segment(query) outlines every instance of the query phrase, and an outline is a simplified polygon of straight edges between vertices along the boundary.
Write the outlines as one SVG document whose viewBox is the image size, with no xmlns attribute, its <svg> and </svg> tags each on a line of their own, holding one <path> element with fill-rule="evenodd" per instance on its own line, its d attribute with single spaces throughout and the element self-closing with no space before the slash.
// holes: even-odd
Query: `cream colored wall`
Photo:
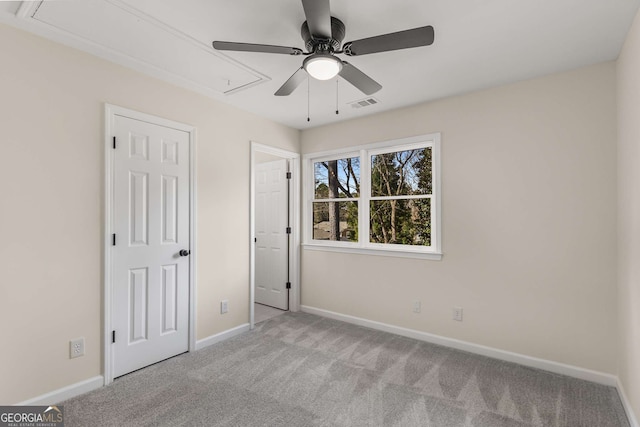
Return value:
<svg viewBox="0 0 640 427">
<path fill-rule="evenodd" d="M 192 125 L 197 128 L 197 316 L 197 339 L 249 322 L 249 172 L 250 140 L 294 151 L 299 150 L 299 132 L 85 54 L 0 24 L 0 120 L 2 165 L 0 169 L 0 258 L 2 265 L 0 284 L 0 317 L 2 349 L 0 353 L 0 404 L 16 403 L 101 374 L 103 177 L 104 171 L 103 110 L 105 102 Z M 86 356 L 72 360 L 68 359 L 68 340 L 81 336 L 86 338 Z M 230 310 L 227 315 L 219 315 L 219 300 L 229 298 Z"/>
<path fill-rule="evenodd" d="M 619 376 L 635 413 L 640 416 L 640 233 L 640 78 L 640 12 L 630 31 L 617 64 L 618 92 L 618 212 L 619 300 Z"/>
<path fill-rule="evenodd" d="M 302 132 L 301 150 L 305 153 L 442 131 L 443 260 L 437 261 L 391 258 L 312 251 L 302 251 L 302 304 L 314 307 L 608 373 L 616 374 L 616 167 L 615 64 L 607 63 L 587 68 L 433 102 Z M 452 306 L 464 307 L 464 322 L 451 320 Z M 411 313 L 414 299 L 422 302 L 422 314 Z"/>
</svg>

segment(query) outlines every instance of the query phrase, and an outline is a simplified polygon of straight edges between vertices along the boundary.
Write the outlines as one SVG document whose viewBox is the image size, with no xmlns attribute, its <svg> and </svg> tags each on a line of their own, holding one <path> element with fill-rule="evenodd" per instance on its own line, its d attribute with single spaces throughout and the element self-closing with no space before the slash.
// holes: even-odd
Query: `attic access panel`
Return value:
<svg viewBox="0 0 640 427">
<path fill-rule="evenodd" d="M 132 68 L 143 67 L 169 77 L 175 81 L 181 81 L 221 95 L 230 94 L 238 90 L 269 80 L 269 78 L 231 59 L 215 53 L 209 44 L 205 44 L 170 26 L 118 0 L 98 0 L 100 1 L 76 2 L 46 1 L 40 2 L 31 17 L 41 23 L 55 28 L 90 46 L 89 51 L 111 57 L 115 54 Z M 130 43 L 134 38 L 137 43 Z"/>
</svg>

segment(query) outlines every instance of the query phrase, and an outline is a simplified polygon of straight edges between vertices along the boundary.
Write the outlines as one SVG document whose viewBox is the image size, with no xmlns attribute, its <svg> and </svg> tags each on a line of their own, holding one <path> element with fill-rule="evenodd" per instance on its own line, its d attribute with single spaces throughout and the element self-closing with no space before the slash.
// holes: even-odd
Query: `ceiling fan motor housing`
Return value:
<svg viewBox="0 0 640 427">
<path fill-rule="evenodd" d="M 302 40 L 304 40 L 307 51 L 311 53 L 322 52 L 330 52 L 339 51 L 342 41 L 345 36 L 345 27 L 344 23 L 335 17 L 331 17 L 331 28 L 332 34 L 330 39 L 314 38 L 310 33 L 307 21 L 302 24 L 301 31 Z"/>
</svg>

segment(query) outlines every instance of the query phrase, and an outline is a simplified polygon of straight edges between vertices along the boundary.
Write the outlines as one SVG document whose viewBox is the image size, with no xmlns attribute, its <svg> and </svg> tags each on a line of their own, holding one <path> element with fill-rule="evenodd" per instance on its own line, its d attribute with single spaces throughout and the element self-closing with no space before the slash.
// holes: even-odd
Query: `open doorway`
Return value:
<svg viewBox="0 0 640 427">
<path fill-rule="evenodd" d="M 250 312 L 250 323 L 252 328 L 257 323 L 289 310 L 296 312 L 299 308 L 299 242 L 299 181 L 300 159 L 299 154 L 252 142 L 251 147 L 251 201 Z"/>
</svg>

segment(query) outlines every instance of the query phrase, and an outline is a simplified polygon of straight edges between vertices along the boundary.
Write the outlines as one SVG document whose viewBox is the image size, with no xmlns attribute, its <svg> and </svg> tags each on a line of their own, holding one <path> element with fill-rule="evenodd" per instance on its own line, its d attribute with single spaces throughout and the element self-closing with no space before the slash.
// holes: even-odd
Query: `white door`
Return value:
<svg viewBox="0 0 640 427">
<path fill-rule="evenodd" d="M 287 232 L 288 208 L 288 196 L 287 159 L 257 164 L 255 171 L 255 228 L 256 232 L 255 271 L 255 302 L 286 310 L 288 309 L 288 293 L 287 289 L 288 275 L 288 236 Z"/>
<path fill-rule="evenodd" d="M 112 250 L 112 326 L 115 340 L 112 344 L 114 378 L 121 375 L 187 351 L 189 335 L 189 255 L 185 251 L 190 251 L 189 230 L 189 133 L 171 128 L 116 115 L 114 121 L 116 144 L 113 167 L 113 230 L 115 234 Z"/>
</svg>

